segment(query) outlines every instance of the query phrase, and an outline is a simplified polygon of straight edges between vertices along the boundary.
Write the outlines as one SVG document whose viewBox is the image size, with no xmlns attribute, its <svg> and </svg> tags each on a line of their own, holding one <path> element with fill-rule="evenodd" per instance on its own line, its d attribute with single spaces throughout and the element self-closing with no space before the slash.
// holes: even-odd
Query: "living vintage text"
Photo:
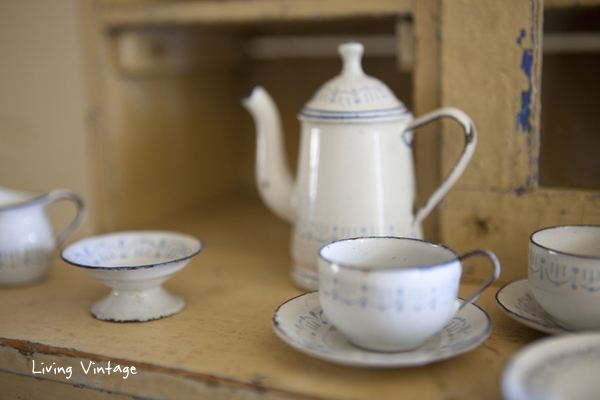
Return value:
<svg viewBox="0 0 600 400">
<path fill-rule="evenodd" d="M 121 374 L 123 379 L 127 379 L 130 374 L 137 374 L 136 367 L 132 366 L 122 366 L 118 364 L 111 366 L 111 361 L 108 361 L 106 366 L 97 366 L 95 362 L 89 361 L 86 365 L 82 360 L 80 363 L 83 373 L 87 375 L 89 374 L 102 375 Z M 65 367 L 56 365 L 55 361 L 50 365 L 45 365 L 43 361 L 38 365 L 36 365 L 35 360 L 32 360 L 32 374 L 52 374 L 56 375 L 60 374 L 65 375 L 65 379 L 70 379 L 73 373 L 73 367 L 69 366 Z"/>
</svg>

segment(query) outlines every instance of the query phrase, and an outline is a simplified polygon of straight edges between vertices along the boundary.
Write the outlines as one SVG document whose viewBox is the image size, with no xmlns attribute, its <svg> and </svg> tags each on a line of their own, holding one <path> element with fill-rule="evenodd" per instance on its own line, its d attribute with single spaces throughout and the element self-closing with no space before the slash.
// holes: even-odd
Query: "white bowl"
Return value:
<svg viewBox="0 0 600 400">
<path fill-rule="evenodd" d="M 91 313 L 98 319 L 118 322 L 135 321 L 148 321 L 173 315 L 183 309 L 185 302 L 180 296 L 170 294 L 160 286 L 188 263 L 190 259 L 199 253 L 203 247 L 202 242 L 193 236 L 174 232 L 150 231 L 130 231 L 111 233 L 82 239 L 64 248 L 61 254 L 62 259 L 73 265 L 83 268 L 85 273 L 97 279 L 112 289 L 111 293 L 105 298 L 95 303 L 91 308 Z"/>
</svg>

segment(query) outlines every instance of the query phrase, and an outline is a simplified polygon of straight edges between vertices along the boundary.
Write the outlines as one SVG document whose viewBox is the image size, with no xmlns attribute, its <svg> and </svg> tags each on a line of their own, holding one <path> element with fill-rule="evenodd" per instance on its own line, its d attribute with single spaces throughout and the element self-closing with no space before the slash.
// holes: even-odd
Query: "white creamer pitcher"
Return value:
<svg viewBox="0 0 600 400">
<path fill-rule="evenodd" d="M 274 101 L 262 87 L 255 87 L 242 103 L 255 119 L 257 136 L 256 181 L 261 198 L 276 215 L 294 224 L 291 251 L 293 261 L 291 273 L 293 281 L 304 290 L 315 290 L 318 286 L 317 267 L 318 249 L 325 244 L 339 239 L 362 236 L 397 236 L 422 238 L 422 222 L 462 174 L 473 154 L 477 139 L 474 124 L 464 112 L 454 108 L 442 108 L 415 119 L 405 106 L 382 81 L 364 74 L 361 65 L 363 46 L 359 42 L 340 44 L 339 51 L 344 64 L 341 73 L 324 84 L 298 114 L 301 125 L 301 139 L 296 181 L 292 178 L 284 153 L 280 117 Z M 425 203 L 415 212 L 416 187 L 412 149 L 413 129 L 447 116 L 457 121 L 464 130 L 465 147 L 453 169 Z"/>
<path fill-rule="evenodd" d="M 8 189 L 0 187 L 0 286 L 11 286 L 24 285 L 37 282 L 45 277 L 51 265 L 55 249 L 59 246 L 80 226 L 84 219 L 85 211 L 83 202 L 79 196 L 68 190 L 56 190 L 44 195 L 36 194 Z M 57 238 L 45 211 L 46 206 L 61 199 L 71 200 L 77 205 L 77 214 L 75 219 Z"/>
</svg>

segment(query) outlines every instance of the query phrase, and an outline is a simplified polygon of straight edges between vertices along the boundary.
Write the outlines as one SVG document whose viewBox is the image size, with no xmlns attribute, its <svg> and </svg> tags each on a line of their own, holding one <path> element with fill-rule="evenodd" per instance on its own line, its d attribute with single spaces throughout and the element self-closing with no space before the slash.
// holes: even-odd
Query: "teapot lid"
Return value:
<svg viewBox="0 0 600 400">
<path fill-rule="evenodd" d="M 343 67 L 340 74 L 323 84 L 301 110 L 297 116 L 301 119 L 344 120 L 361 121 L 377 121 L 403 118 L 411 115 L 406 107 L 394 94 L 388 86 L 378 79 L 365 74 L 361 65 L 361 61 L 364 50 L 363 44 L 356 42 L 349 42 L 339 45 L 338 50 L 343 62 Z"/>
</svg>

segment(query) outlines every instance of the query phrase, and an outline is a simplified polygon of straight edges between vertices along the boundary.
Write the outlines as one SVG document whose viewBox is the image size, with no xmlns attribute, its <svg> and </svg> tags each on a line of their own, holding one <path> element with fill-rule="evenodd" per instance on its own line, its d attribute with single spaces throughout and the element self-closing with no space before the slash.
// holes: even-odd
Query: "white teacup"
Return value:
<svg viewBox="0 0 600 400">
<path fill-rule="evenodd" d="M 528 276 L 531 291 L 538 304 L 555 319 L 557 323 L 568 329 L 581 330 L 600 329 L 600 226 L 575 226 L 561 226 L 546 228 L 535 232 L 530 236 Z"/>
<path fill-rule="evenodd" d="M 319 297 L 323 311 L 332 324 L 356 346 L 370 350 L 387 352 L 406 351 L 417 348 L 443 328 L 456 314 L 463 307 L 476 299 L 479 293 L 500 276 L 500 264 L 493 253 L 483 250 L 477 250 L 459 257 L 455 251 L 440 244 L 416 239 L 393 237 L 365 237 L 337 241 L 323 246 L 319 252 Z M 463 302 L 457 298 L 462 270 L 461 261 L 477 255 L 485 256 L 493 262 L 494 271 L 484 284 Z"/>
</svg>

